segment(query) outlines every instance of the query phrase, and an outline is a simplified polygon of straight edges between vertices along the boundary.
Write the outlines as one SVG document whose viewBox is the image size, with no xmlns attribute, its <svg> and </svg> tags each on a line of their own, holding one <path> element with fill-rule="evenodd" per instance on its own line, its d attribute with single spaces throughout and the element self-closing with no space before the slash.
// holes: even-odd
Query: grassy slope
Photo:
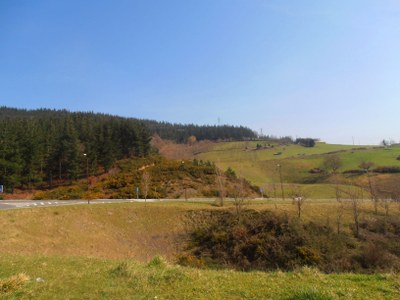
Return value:
<svg viewBox="0 0 400 300">
<path fill-rule="evenodd" d="M 322 274 L 313 269 L 305 268 L 296 272 L 245 272 L 201 270 L 152 263 L 150 266 L 132 261 L 147 261 L 156 255 L 163 255 L 172 262 L 177 249 L 174 245 L 177 237 L 185 229 L 181 217 L 185 211 L 196 209 L 219 209 L 207 203 L 153 203 L 146 206 L 142 204 L 125 204 L 55 207 L 7 211 L 0 211 L 0 241 L 0 297 L 10 299 L 156 299 L 199 299 L 309 299 L 305 295 L 321 296 L 317 299 L 400 299 L 400 276 L 395 274 L 388 275 Z M 304 206 L 304 219 L 311 219 L 334 226 L 336 202 L 330 201 L 310 201 Z M 294 207 L 290 201 L 269 201 L 265 203 L 258 201 L 248 205 L 252 208 L 294 213 Z M 9 294 L 2 293 L 2 285 L 10 276 L 24 273 L 32 279 L 14 289 L 11 284 Z M 361 218 L 368 218 L 373 208 L 368 202 L 363 205 Z M 344 215 L 343 228 L 347 230 L 351 221 L 350 207 Z M 400 210 L 393 205 L 391 212 L 398 215 Z M 44 278 L 44 283 L 36 283 L 36 277 Z"/>
<path fill-rule="evenodd" d="M 177 235 L 182 233 L 183 225 L 180 220 L 183 214 L 184 208 L 165 204 L 161 210 L 159 206 L 147 207 L 142 204 L 134 205 L 130 204 L 124 205 L 109 205 L 95 204 L 97 205 L 56 207 L 41 209 L 28 209 L 8 211 L 0 211 L 0 253 L 6 253 L 60 255 L 89 256 L 107 258 L 133 258 L 139 260 L 146 260 L 160 253 L 169 258 L 174 256 L 179 247 L 175 239 Z"/>
<path fill-rule="evenodd" d="M 90 181 L 89 190 L 85 179 L 72 185 L 63 186 L 49 190 L 39 191 L 34 194 L 33 198 L 37 200 L 50 199 L 89 199 L 102 198 L 123 199 L 136 198 L 136 187 L 139 187 L 139 197 L 144 199 L 144 188 L 142 183 L 143 173 L 146 171 L 149 176 L 149 182 L 147 198 L 171 198 L 175 199 L 179 198 L 214 197 L 218 195 L 219 187 L 214 165 L 208 164 L 197 164 L 191 160 L 172 160 L 156 155 L 145 158 L 125 159 L 117 162 L 111 171 L 98 177 L 91 177 Z M 227 177 L 223 175 L 225 191 L 227 195 L 233 194 L 239 182 L 237 179 Z M 257 196 L 254 190 L 247 182 L 244 186 L 244 188 L 249 196 Z"/>
<path fill-rule="evenodd" d="M 83 258 L 37 257 L 4 256 L 0 258 L 0 278 L 5 278 L 18 273 L 24 273 L 31 278 L 26 283 L 7 294 L 0 295 L 4 299 L 301 299 L 400 299 L 400 276 L 392 274 L 384 275 L 362 275 L 350 274 L 324 275 L 313 269 L 305 268 L 295 272 L 284 273 L 280 272 L 253 272 L 245 273 L 229 271 L 200 270 L 166 265 L 155 260 L 148 265 L 140 264 L 130 261 L 117 261 Z M 35 282 L 37 277 L 43 278 L 44 282 Z"/>
<path fill-rule="evenodd" d="M 353 146 L 345 145 L 334 145 L 322 143 L 317 143 L 315 147 L 311 148 L 307 148 L 296 145 L 277 145 L 273 148 L 258 150 L 254 150 L 258 142 L 228 142 L 224 143 L 217 143 L 209 150 L 198 155 L 198 159 L 214 161 L 220 168 L 224 169 L 231 167 L 238 173 L 245 177 L 255 184 L 261 186 L 266 186 L 270 190 L 270 194 L 273 194 L 270 184 L 279 182 L 279 172 L 276 164 L 281 164 L 283 181 L 287 183 L 298 182 L 303 182 L 308 178 L 313 178 L 309 173 L 310 169 L 317 168 L 321 168 L 325 156 L 329 153 L 339 151 L 337 153 L 341 158 L 343 162 L 343 166 L 341 170 L 357 169 L 359 164 L 363 161 L 372 161 L 378 166 L 400 166 L 400 161 L 395 159 L 400 155 L 400 147 L 394 147 L 387 149 L 383 148 L 363 147 L 366 149 L 358 149 Z M 313 198 L 334 198 L 334 190 L 327 185 L 315 184 L 305 186 Z M 282 155 L 273 155 L 281 151 Z"/>
<path fill-rule="evenodd" d="M 186 211 L 200 209 L 223 209 L 214 206 L 209 202 L 194 203 L 190 202 L 148 203 L 147 207 L 144 203 L 98 204 L 0 211 L 0 253 L 4 254 L 63 255 L 85 256 L 116 259 L 129 258 L 145 261 L 154 256 L 161 255 L 172 261 L 177 253 L 181 250 L 181 241 L 178 236 L 183 235 L 185 228 L 183 215 Z M 308 200 L 304 206 L 303 218 L 329 225 L 335 227 L 336 210 L 339 204 L 331 200 Z M 252 201 L 246 206 L 255 209 L 265 209 L 281 212 L 295 213 L 295 207 L 290 200 L 283 201 L 279 200 L 270 201 Z M 361 220 L 369 217 L 373 210 L 371 201 L 365 201 L 361 210 Z M 351 209 L 349 205 L 343 217 L 343 229 L 347 230 L 352 222 Z M 391 204 L 391 213 L 400 216 L 399 204 Z M 227 203 L 227 208 L 233 208 L 233 203 Z M 383 208 L 379 207 L 380 213 L 383 214 Z"/>
</svg>

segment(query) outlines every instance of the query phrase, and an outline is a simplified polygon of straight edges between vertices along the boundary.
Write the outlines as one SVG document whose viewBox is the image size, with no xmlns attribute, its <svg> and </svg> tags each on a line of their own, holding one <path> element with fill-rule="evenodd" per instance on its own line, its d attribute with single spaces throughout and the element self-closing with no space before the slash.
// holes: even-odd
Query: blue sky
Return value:
<svg viewBox="0 0 400 300">
<path fill-rule="evenodd" d="M 224 123 L 245 125 L 268 134 L 317 137 L 333 143 L 352 143 L 353 136 L 356 143 L 377 143 L 384 138 L 400 141 L 400 2 L 396 0 L 337 0 L 286 0 L 120 0 L 116 1 L 90 0 L 81 1 L 73 0 L 0 0 L 0 105 L 25 108 L 65 108 L 71 110 L 103 112 L 125 116 L 186 123 L 209 124 Z"/>
</svg>

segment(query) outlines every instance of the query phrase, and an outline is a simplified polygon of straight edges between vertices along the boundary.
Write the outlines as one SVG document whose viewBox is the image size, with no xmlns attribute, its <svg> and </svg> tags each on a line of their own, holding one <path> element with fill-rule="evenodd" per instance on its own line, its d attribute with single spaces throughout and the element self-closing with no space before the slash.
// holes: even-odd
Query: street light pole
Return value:
<svg viewBox="0 0 400 300">
<path fill-rule="evenodd" d="M 89 176 L 88 167 L 88 158 L 87 153 L 85 153 L 83 154 L 86 159 L 86 175 L 87 187 L 87 191 L 89 191 L 89 181 L 88 174 Z M 90 204 L 90 199 L 86 199 L 88 200 L 88 204 Z"/>
<path fill-rule="evenodd" d="M 284 192 L 282 179 L 281 166 L 280 164 L 277 164 L 277 166 L 279 170 L 280 181 L 281 189 L 282 200 L 285 200 L 285 197 Z"/>
</svg>

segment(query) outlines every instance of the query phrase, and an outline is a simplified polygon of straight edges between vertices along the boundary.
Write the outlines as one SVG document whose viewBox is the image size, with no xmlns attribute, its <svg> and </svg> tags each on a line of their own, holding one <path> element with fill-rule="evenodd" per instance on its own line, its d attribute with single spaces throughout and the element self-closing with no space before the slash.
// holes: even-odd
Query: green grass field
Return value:
<svg viewBox="0 0 400 300">
<path fill-rule="evenodd" d="M 271 184 L 280 182 L 278 164 L 281 166 L 280 169 L 285 186 L 291 183 L 301 184 L 310 182 L 313 183 L 304 185 L 312 198 L 333 198 L 334 194 L 333 189 L 328 186 L 323 177 L 319 182 L 317 176 L 309 173 L 312 168 L 322 168 L 324 159 L 328 154 L 335 153 L 341 158 L 343 165 L 339 171 L 358 169 L 359 164 L 363 161 L 371 161 L 377 166 L 400 166 L 400 160 L 396 160 L 400 155 L 400 147 L 396 146 L 389 148 L 366 146 L 334 145 L 323 143 L 317 143 L 315 147 L 311 148 L 307 148 L 297 145 L 279 145 L 275 144 L 274 148 L 255 150 L 258 143 L 264 146 L 265 142 L 252 142 L 226 142 L 218 143 L 208 150 L 197 155 L 197 159 L 214 161 L 219 167 L 225 170 L 229 167 L 233 168 L 237 174 L 246 178 L 256 185 L 265 187 L 271 195 L 273 188 Z"/>
<path fill-rule="evenodd" d="M 400 299 L 400 276 L 396 274 L 378 274 L 374 275 L 342 274 L 325 275 L 312 268 L 304 268 L 294 272 L 249 272 L 245 273 L 227 270 L 201 270 L 165 264 L 162 260 L 156 258 L 146 264 L 128 260 L 121 260 L 117 261 L 91 258 L 53 257 L 35 256 L 25 257 L 15 256 L 0 256 L 0 299 L 141 299 L 298 299 Z M 22 274 L 20 281 L 12 280 L 11 276 Z M 41 278 L 44 282 L 37 282 L 36 278 Z"/>
</svg>

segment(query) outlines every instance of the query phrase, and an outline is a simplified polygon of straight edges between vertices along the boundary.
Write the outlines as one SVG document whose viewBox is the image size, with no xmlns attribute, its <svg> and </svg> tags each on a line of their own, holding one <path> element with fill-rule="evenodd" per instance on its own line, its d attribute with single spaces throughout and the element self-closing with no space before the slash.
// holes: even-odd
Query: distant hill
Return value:
<svg viewBox="0 0 400 300">
<path fill-rule="evenodd" d="M 85 114 L 89 114 L 106 118 L 114 118 L 118 119 L 131 120 L 135 122 L 139 122 L 145 126 L 151 135 L 157 134 L 159 136 L 163 139 L 172 140 L 178 143 L 184 143 L 188 142 L 189 137 L 194 137 L 198 140 L 210 140 L 214 141 L 221 140 L 247 140 L 257 138 L 257 134 L 248 127 L 227 125 L 202 125 L 190 124 L 172 123 L 161 121 L 133 118 L 125 118 L 107 114 L 80 112 L 70 112 L 66 110 L 37 109 L 35 110 L 20 109 L 5 107 L 0 107 L 0 119 L 7 118 L 46 118 L 50 116 Z"/>
<path fill-rule="evenodd" d="M 111 115 L 89 112 L 70 112 L 66 110 L 39 109 L 33 110 L 11 108 L 2 106 L 0 110 L 0 182 L 9 192 L 15 187 L 26 187 L 24 188 L 51 186 L 62 183 L 67 180 L 72 181 L 90 175 L 99 175 L 103 172 L 109 170 L 117 160 L 135 157 L 146 157 L 151 151 L 150 141 L 152 135 L 157 135 L 164 139 L 172 140 L 178 143 L 187 143 L 203 140 L 247 140 L 255 138 L 256 134 L 251 129 L 240 126 L 201 126 L 192 124 L 188 125 L 120 117 Z"/>
<path fill-rule="evenodd" d="M 341 165 L 338 171 L 340 181 L 344 184 L 350 180 L 358 184 L 366 184 L 367 176 L 360 166 L 364 161 L 373 163 L 369 175 L 374 184 L 378 184 L 382 186 L 393 186 L 392 182 L 400 179 L 400 147 L 396 145 L 389 147 L 338 145 L 317 142 L 314 147 L 305 147 L 297 144 L 263 141 L 235 141 L 203 144 L 199 143 L 188 146 L 174 145 L 170 143 L 157 143 L 161 155 L 178 159 L 180 154 L 183 158 L 199 159 L 213 161 L 219 168 L 224 169 L 231 167 L 239 175 L 244 177 L 252 183 L 265 188 L 267 195 L 280 197 L 280 173 L 284 186 L 288 193 L 293 185 L 301 185 L 310 197 L 317 198 L 334 198 L 333 177 L 324 166 L 325 159 L 334 155 L 338 156 L 341 161 Z M 387 191 L 391 188 L 382 188 Z"/>
<path fill-rule="evenodd" d="M 99 174 L 110 168 L 116 160 L 128 157 L 143 157 L 148 155 L 150 151 L 150 134 L 144 125 L 138 120 L 118 117 L 102 114 L 71 112 L 64 110 L 50 110 L 46 109 L 28 110 L 0 107 L 0 182 L 9 191 L 16 187 L 32 187 L 46 185 L 51 186 L 59 182 L 75 180 L 90 175 Z"/>
</svg>

